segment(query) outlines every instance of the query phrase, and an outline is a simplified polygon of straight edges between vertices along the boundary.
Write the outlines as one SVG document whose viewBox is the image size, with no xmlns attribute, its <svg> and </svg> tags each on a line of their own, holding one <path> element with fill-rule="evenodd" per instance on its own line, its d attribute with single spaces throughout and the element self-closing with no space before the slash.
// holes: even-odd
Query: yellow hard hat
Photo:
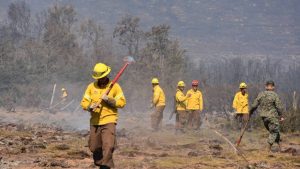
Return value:
<svg viewBox="0 0 300 169">
<path fill-rule="evenodd" d="M 97 63 L 94 68 L 92 77 L 95 79 L 100 79 L 107 76 L 110 73 L 111 69 L 110 67 L 102 63 Z"/>
<path fill-rule="evenodd" d="M 153 78 L 152 80 L 152 84 L 159 84 L 159 82 L 158 78 Z"/>
<path fill-rule="evenodd" d="M 61 91 L 66 91 L 66 89 L 64 88 L 62 88 Z"/>
<path fill-rule="evenodd" d="M 247 88 L 247 84 L 245 82 L 241 82 L 243 83 L 240 83 L 239 87 L 240 89 L 244 89 Z"/>
<path fill-rule="evenodd" d="M 179 81 L 177 86 L 180 87 L 185 87 L 185 83 L 183 81 Z"/>
</svg>

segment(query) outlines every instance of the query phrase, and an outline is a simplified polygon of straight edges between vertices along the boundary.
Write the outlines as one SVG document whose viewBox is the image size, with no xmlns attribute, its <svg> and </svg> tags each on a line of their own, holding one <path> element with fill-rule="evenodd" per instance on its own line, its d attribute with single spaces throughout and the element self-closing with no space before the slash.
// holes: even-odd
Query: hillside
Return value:
<svg viewBox="0 0 300 169">
<path fill-rule="evenodd" d="M 263 1 L 257 0 L 226 0 L 222 1 L 214 0 L 199 0 L 195 1 L 191 0 L 186 1 L 176 0 L 125 0 L 104 1 L 90 0 L 86 1 L 76 0 L 67 0 L 63 1 L 57 1 L 57 3 L 68 4 L 72 4 L 78 12 L 81 18 L 92 18 L 102 24 L 109 34 L 116 24 L 125 14 L 129 14 L 140 17 L 142 26 L 148 29 L 153 25 L 164 23 L 169 24 L 172 28 L 172 36 L 178 38 L 187 50 L 189 55 L 194 58 L 207 57 L 219 57 L 224 55 L 254 55 L 277 56 L 299 55 L 300 51 L 300 21 L 300 1 L 294 0 L 286 0 L 283 4 L 281 0 L 267 0 Z M 36 12 L 46 9 L 54 3 L 50 0 L 39 1 L 38 0 L 26 0 L 32 10 Z M 0 1 L 2 19 L 9 3 L 9 1 Z"/>
</svg>

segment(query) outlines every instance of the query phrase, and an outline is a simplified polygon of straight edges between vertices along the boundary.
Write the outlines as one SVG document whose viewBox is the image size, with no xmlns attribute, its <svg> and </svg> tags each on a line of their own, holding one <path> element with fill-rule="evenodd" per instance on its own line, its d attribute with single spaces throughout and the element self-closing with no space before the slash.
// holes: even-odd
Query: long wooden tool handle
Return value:
<svg viewBox="0 0 300 169">
<path fill-rule="evenodd" d="M 250 118 L 249 118 L 246 123 L 244 127 L 238 140 L 236 143 L 236 146 L 240 146 L 238 145 L 240 144 L 245 131 L 247 127 L 250 120 Z"/>
<path fill-rule="evenodd" d="M 118 81 L 120 77 L 123 73 L 129 64 L 129 62 L 126 62 L 125 64 L 118 73 L 114 79 L 113 78 L 112 85 L 113 85 Z"/>
<path fill-rule="evenodd" d="M 113 80 L 109 88 L 105 93 L 107 96 L 109 94 L 114 85 L 119 79 L 120 77 L 128 66 L 129 65 L 128 61 L 120 70 L 116 76 Z"/>
</svg>

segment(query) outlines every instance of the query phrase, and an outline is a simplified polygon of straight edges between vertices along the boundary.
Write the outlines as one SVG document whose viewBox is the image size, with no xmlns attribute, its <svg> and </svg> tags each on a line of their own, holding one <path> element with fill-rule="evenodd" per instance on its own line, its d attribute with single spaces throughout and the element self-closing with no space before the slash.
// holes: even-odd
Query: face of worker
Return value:
<svg viewBox="0 0 300 169">
<path fill-rule="evenodd" d="M 198 88 L 198 86 L 197 85 L 193 85 L 192 88 L 195 92 Z"/>
<path fill-rule="evenodd" d="M 153 88 L 159 84 L 152 84 L 152 86 Z"/>
<path fill-rule="evenodd" d="M 245 88 L 241 88 L 243 89 L 240 89 L 243 95 L 246 93 L 247 89 Z"/>
<path fill-rule="evenodd" d="M 268 85 L 267 86 L 266 84 L 265 89 L 269 91 L 273 91 L 275 88 L 276 87 L 271 84 Z"/>
<path fill-rule="evenodd" d="M 185 87 L 181 86 L 179 87 L 178 88 L 182 91 L 183 91 Z"/>
<path fill-rule="evenodd" d="M 98 85 L 101 86 L 106 85 L 108 83 L 109 79 L 108 77 L 105 77 L 98 79 Z"/>
</svg>

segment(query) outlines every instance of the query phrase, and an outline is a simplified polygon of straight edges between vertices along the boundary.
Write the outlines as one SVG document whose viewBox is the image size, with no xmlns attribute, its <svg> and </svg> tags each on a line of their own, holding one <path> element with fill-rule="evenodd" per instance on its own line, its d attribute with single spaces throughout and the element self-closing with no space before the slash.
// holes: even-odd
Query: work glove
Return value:
<svg viewBox="0 0 300 169">
<path fill-rule="evenodd" d="M 112 107 L 116 107 L 116 100 L 115 99 L 108 96 L 109 95 L 104 94 L 101 99 L 103 100 L 101 101 L 103 101 L 108 104 L 108 105 Z"/>
<path fill-rule="evenodd" d="M 87 110 L 90 112 L 95 111 L 95 110 L 97 107 L 95 103 L 91 103 L 88 107 Z"/>
</svg>

